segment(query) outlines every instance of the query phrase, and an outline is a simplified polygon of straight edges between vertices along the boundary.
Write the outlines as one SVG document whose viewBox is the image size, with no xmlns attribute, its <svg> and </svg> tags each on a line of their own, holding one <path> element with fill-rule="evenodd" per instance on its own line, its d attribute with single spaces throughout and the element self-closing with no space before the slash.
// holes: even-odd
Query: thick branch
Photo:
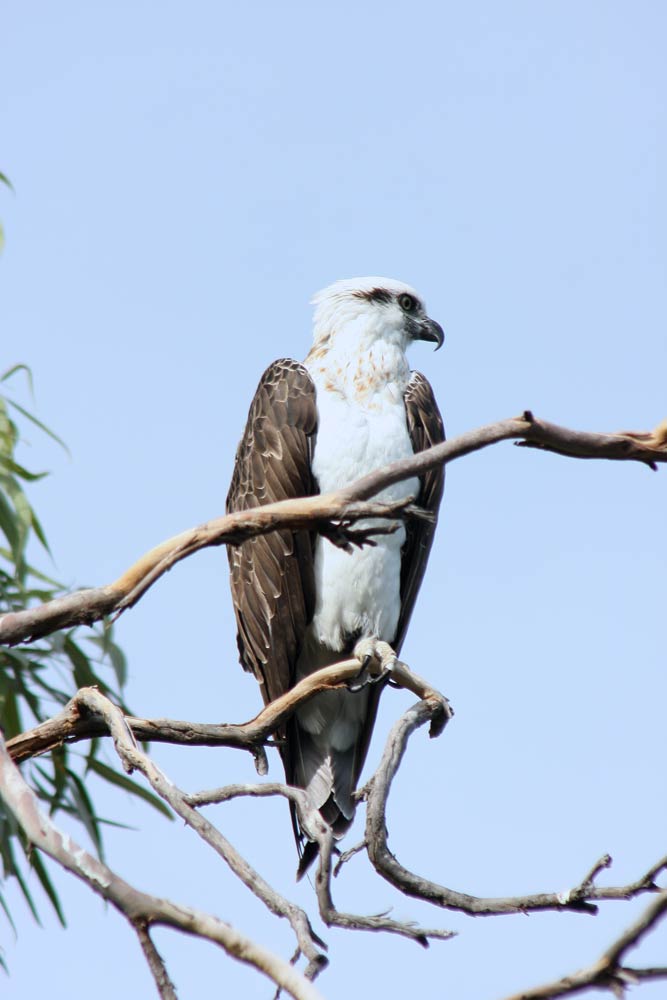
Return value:
<svg viewBox="0 0 667 1000">
<path fill-rule="evenodd" d="M 268 705 L 253 719 L 243 724 L 203 724 L 177 720 L 162 719 L 148 720 L 126 716 L 126 722 L 136 739 L 145 742 L 163 742 L 182 745 L 203 746 L 226 746 L 248 750 L 261 757 L 263 746 L 274 731 L 289 718 L 297 706 L 319 692 L 333 689 L 355 678 L 359 672 L 359 662 L 355 657 L 321 669 L 305 678 L 283 695 Z M 109 727 L 105 717 L 83 696 L 88 689 L 81 689 L 59 714 L 30 730 L 11 739 L 7 745 L 12 758 L 19 763 L 29 758 L 53 749 L 67 742 L 74 742 L 99 736 L 109 735 Z M 408 682 L 409 671 L 395 679 Z M 418 680 L 414 674 L 412 683 Z M 265 774 L 265 767 L 259 770 Z"/>
<path fill-rule="evenodd" d="M 0 645 L 15 645 L 76 624 L 90 624 L 112 614 L 117 614 L 136 603 L 149 587 L 177 562 L 205 547 L 239 543 L 248 538 L 280 529 L 321 531 L 338 544 L 362 544 L 368 541 L 367 530 L 358 535 L 350 525 L 360 518 L 401 516 L 405 513 L 402 505 L 368 504 L 369 499 L 388 486 L 504 440 L 518 439 L 523 445 L 577 458 L 637 461 L 656 469 L 657 463 L 667 461 L 667 420 L 652 432 L 623 432 L 612 434 L 579 432 L 538 420 L 527 410 L 522 416 L 484 426 L 375 471 L 336 493 L 286 501 L 218 518 L 171 538 L 149 551 L 112 584 L 67 595 L 32 609 L 8 613 L 0 617 Z"/>
<path fill-rule="evenodd" d="M 320 692 L 334 689 L 355 679 L 359 673 L 359 659 L 350 658 L 319 670 L 304 678 L 290 690 L 266 706 L 254 719 L 242 724 L 206 724 L 177 720 L 161 719 L 149 720 L 126 716 L 125 721 L 136 739 L 142 742 L 161 742 L 179 745 L 202 746 L 225 746 L 247 750 L 255 755 L 259 773 L 264 774 L 267 770 L 264 746 L 270 737 L 293 713 L 296 708 Z M 56 716 L 9 740 L 7 746 L 13 760 L 18 763 L 67 743 L 111 734 L 105 714 L 95 711 L 95 703 L 86 698 L 87 689 L 81 689 Z M 391 671 L 391 677 L 394 683 L 425 699 L 433 699 L 441 708 L 440 714 L 434 709 L 432 729 L 450 712 L 445 698 L 400 661 L 396 661 Z"/>
<path fill-rule="evenodd" d="M 136 928 L 163 925 L 209 940 L 219 945 L 234 958 L 253 966 L 298 1000 L 321 1000 L 321 994 L 294 967 L 245 936 L 226 923 L 203 912 L 140 892 L 87 852 L 57 828 L 46 814 L 40 811 L 38 801 L 7 753 L 4 742 L 0 737 L 0 793 L 30 842 L 83 881 L 95 892 L 110 902 Z M 151 955 L 151 969 L 156 976 L 161 963 L 156 952 Z"/>
</svg>

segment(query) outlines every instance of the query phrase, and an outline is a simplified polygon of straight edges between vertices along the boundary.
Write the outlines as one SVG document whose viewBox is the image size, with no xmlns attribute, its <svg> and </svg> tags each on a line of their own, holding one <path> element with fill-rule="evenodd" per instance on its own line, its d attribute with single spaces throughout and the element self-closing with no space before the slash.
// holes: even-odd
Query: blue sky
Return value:
<svg viewBox="0 0 667 1000">
<path fill-rule="evenodd" d="M 659 2 L 435 3 L 84 4 L 6 3 L 0 40 L 1 160 L 17 194 L 0 190 L 6 245 L 0 264 L 0 369 L 25 361 L 35 373 L 37 412 L 69 443 L 71 458 L 34 438 L 25 462 L 54 471 L 32 494 L 53 546 L 56 574 L 73 585 L 107 583 L 153 543 L 222 512 L 236 445 L 258 377 L 274 357 L 304 357 L 310 343 L 310 295 L 336 278 L 383 273 L 415 284 L 448 337 L 441 353 L 416 345 L 411 360 L 433 383 L 450 435 L 531 408 L 539 416 L 592 431 L 652 427 L 666 416 L 665 6 Z M 391 845 L 404 863 L 457 889 L 486 895 L 568 888 L 607 850 L 614 856 L 613 883 L 634 879 L 664 852 L 666 477 L 635 466 L 571 461 L 503 445 L 451 466 L 438 538 L 404 653 L 415 670 L 434 679 L 456 707 L 456 718 L 439 742 L 418 734 L 403 765 L 389 816 Z M 456 929 L 460 936 L 424 951 L 391 937 L 326 931 L 332 965 L 319 984 L 326 997 L 353 995 L 367 978 L 387 998 L 425 991 L 462 1000 L 494 1000 L 592 961 L 638 908 L 610 903 L 596 919 L 558 914 L 476 921 L 397 897 L 356 859 L 335 886 L 338 905 Z M 130 657 L 129 701 L 138 714 L 214 721 L 246 719 L 258 709 L 258 690 L 237 664 L 224 554 L 210 551 L 178 567 L 118 624 L 117 636 Z M 115 914 L 56 874 L 66 899 L 70 930 L 35 927 L 17 900 L 19 938 L 0 925 L 13 998 L 87 996 L 94 976 L 97 998 L 151 994 L 151 982 L 133 937 Z M 142 888 L 208 909 L 287 956 L 294 943 L 178 823 L 168 825 L 131 801 L 104 792 L 103 812 L 136 828 L 108 833 L 109 863 Z M 268 878 L 314 913 L 312 888 L 293 884 L 294 852 L 285 804 L 255 802 L 220 807 L 214 816 Z M 208 946 L 160 933 L 159 943 L 183 997 L 200 997 L 215 981 L 231 995 L 268 998 L 267 985 Z M 156 750 L 155 757 L 188 790 L 253 777 L 251 761 L 233 752 Z M 377 761 L 388 727 L 410 698 L 388 691 L 368 762 Z M 665 929 L 645 944 L 646 962 L 665 960 Z M 655 985 L 638 991 L 643 1000 L 663 995 Z"/>
</svg>

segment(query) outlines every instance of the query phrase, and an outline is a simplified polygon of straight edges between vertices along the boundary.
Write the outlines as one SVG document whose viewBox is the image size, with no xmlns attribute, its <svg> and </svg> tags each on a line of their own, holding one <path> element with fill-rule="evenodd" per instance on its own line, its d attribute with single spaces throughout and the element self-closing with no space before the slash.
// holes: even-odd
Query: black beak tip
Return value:
<svg viewBox="0 0 667 1000">
<path fill-rule="evenodd" d="M 445 337 L 444 336 L 444 332 L 440 324 L 435 321 L 431 321 L 431 325 L 433 334 L 433 338 L 436 343 L 434 350 L 438 351 L 443 345 Z"/>
<path fill-rule="evenodd" d="M 444 331 L 437 321 L 425 317 L 410 326 L 410 331 L 413 339 L 436 344 L 435 350 L 439 350 L 444 341 Z"/>
</svg>

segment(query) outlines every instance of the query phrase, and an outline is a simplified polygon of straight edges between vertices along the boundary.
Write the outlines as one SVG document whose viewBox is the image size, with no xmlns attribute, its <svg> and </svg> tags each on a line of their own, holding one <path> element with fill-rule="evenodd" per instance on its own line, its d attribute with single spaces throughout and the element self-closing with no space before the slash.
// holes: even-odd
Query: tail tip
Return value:
<svg viewBox="0 0 667 1000">
<path fill-rule="evenodd" d="M 296 874 L 296 881 L 300 881 L 319 854 L 319 849 L 317 844 L 313 841 L 307 840 L 304 845 Z"/>
</svg>

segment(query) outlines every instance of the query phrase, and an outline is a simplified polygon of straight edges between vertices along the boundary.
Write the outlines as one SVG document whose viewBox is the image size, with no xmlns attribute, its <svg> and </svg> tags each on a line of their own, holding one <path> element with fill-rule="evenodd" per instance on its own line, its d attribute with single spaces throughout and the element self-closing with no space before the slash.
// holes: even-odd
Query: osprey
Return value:
<svg viewBox="0 0 667 1000">
<path fill-rule="evenodd" d="M 405 350 L 417 339 L 443 345 L 443 328 L 427 316 L 422 302 L 412 287 L 392 279 L 370 277 L 339 281 L 315 295 L 314 343 L 303 363 L 284 358 L 271 364 L 260 380 L 237 452 L 226 511 L 244 511 L 270 502 L 334 491 L 373 470 L 444 440 L 443 423 L 430 385 L 424 376 L 409 369 Z M 265 704 L 275 699 L 311 672 L 351 656 L 359 639 L 384 640 L 399 652 L 426 567 L 444 484 L 444 470 L 440 467 L 381 491 L 378 500 L 397 501 L 414 496 L 418 505 L 433 514 L 432 520 L 410 520 L 393 534 L 378 536 L 375 544 L 347 553 L 316 533 L 279 531 L 227 548 L 241 664 L 258 679 Z M 321 693 L 299 708 L 282 733 L 281 751 L 287 782 L 305 789 L 309 800 L 340 838 L 352 823 L 355 807 L 353 796 L 363 765 L 376 715 L 381 684 Z M 301 828 L 292 804 L 292 820 L 303 872 L 318 851 Z"/>
</svg>

